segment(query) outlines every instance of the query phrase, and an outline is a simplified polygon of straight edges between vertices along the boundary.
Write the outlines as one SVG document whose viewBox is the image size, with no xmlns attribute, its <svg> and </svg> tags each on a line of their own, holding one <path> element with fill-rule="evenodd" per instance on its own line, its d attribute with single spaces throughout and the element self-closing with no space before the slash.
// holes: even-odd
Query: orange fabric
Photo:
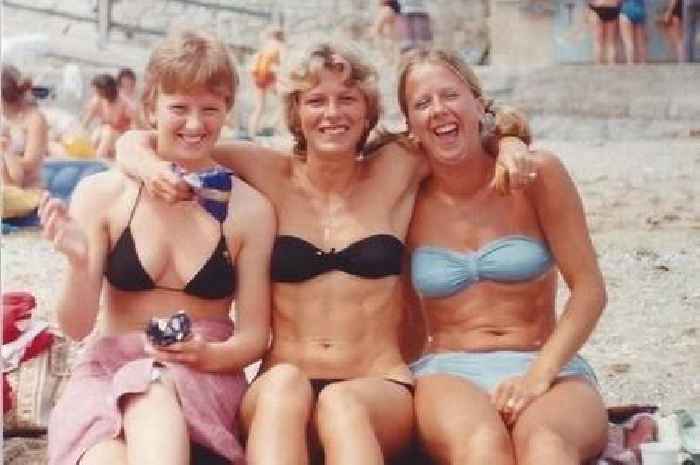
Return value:
<svg viewBox="0 0 700 465">
<path fill-rule="evenodd" d="M 276 79 L 276 75 L 272 69 L 277 65 L 279 65 L 280 57 L 279 49 L 268 49 L 260 51 L 256 54 L 255 61 L 253 65 L 252 72 L 255 84 L 259 89 L 264 89 L 272 85 Z"/>
</svg>

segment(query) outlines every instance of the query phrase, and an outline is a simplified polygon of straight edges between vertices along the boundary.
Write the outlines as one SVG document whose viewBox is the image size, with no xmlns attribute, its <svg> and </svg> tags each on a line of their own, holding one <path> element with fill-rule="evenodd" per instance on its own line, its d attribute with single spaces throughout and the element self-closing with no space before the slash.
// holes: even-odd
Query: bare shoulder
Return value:
<svg viewBox="0 0 700 465">
<path fill-rule="evenodd" d="M 104 211 L 112 205 L 116 205 L 121 202 L 126 192 L 137 186 L 136 182 L 132 180 L 117 170 L 109 170 L 87 176 L 80 180 L 76 186 L 71 199 L 71 204 L 78 207 L 95 209 L 94 211 Z"/>
<path fill-rule="evenodd" d="M 400 138 L 383 145 L 376 149 L 371 155 L 369 161 L 372 171 L 376 170 L 384 174 L 391 173 L 393 177 L 402 172 L 409 176 L 416 174 L 416 175 L 423 176 L 427 174 L 427 162 L 425 158 L 418 148 L 412 146 L 412 143 L 404 138 Z"/>
<path fill-rule="evenodd" d="M 567 173 L 567 170 L 565 166 L 558 155 L 549 150 L 543 149 L 537 149 L 531 153 L 536 167 L 539 174 L 546 177 L 549 174 L 554 175 L 557 173 Z"/>
<path fill-rule="evenodd" d="M 228 207 L 229 213 L 239 220 L 235 222 L 244 228 L 253 227 L 262 222 L 266 223 L 270 221 L 274 221 L 275 215 L 273 206 L 267 197 L 240 178 L 234 178 L 234 183 L 232 187 L 231 195 Z"/>
</svg>

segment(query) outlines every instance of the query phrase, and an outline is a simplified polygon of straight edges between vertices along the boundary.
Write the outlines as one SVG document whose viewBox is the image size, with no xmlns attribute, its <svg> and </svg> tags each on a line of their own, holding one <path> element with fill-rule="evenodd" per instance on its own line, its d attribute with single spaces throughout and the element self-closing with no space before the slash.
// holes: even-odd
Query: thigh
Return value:
<svg viewBox="0 0 700 465">
<path fill-rule="evenodd" d="M 471 438 L 477 439 L 481 436 L 481 442 L 509 442 L 508 433 L 500 415 L 491 402 L 488 393 L 466 379 L 450 375 L 428 375 L 418 379 L 416 388 L 415 403 L 416 422 L 421 441 L 430 454 L 444 463 L 448 461 L 450 452 L 458 445 L 467 441 Z"/>
<path fill-rule="evenodd" d="M 363 408 L 368 416 L 374 433 L 383 452 L 386 457 L 391 457 L 402 451 L 409 443 L 412 438 L 414 413 L 413 406 L 413 396 L 406 387 L 382 378 L 361 378 L 345 381 L 336 382 L 323 389 L 319 396 L 329 398 L 337 394 L 341 396 L 349 396 Z"/>
<path fill-rule="evenodd" d="M 78 461 L 78 465 L 103 465 L 107 464 L 114 465 L 127 465 L 127 452 L 126 445 L 123 439 L 113 439 L 104 441 L 96 444 L 88 449 Z"/>
<path fill-rule="evenodd" d="M 311 410 L 313 401 L 310 382 L 304 373 L 293 365 L 282 364 L 273 367 L 258 375 L 247 390 L 241 403 L 240 412 L 242 430 L 247 434 L 260 401 L 273 402 L 281 401 L 298 403 L 306 410 Z"/>
<path fill-rule="evenodd" d="M 577 377 L 567 377 L 553 385 L 548 392 L 535 400 L 523 412 L 513 428 L 513 438 L 515 443 L 526 440 L 534 433 L 543 429 L 557 433 L 565 443 L 574 448 L 582 458 L 592 457 L 601 451 L 607 441 L 607 415 L 603 401 L 596 388 L 586 381 Z"/>
</svg>

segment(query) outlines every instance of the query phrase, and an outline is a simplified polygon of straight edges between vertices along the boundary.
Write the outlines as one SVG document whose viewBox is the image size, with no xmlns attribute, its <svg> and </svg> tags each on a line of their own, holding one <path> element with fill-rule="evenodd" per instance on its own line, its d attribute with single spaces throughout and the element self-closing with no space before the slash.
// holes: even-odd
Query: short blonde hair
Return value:
<svg viewBox="0 0 700 465">
<path fill-rule="evenodd" d="M 233 106 L 239 81 L 238 73 L 225 44 L 215 36 L 202 31 L 190 30 L 179 30 L 172 33 L 157 45 L 151 54 L 145 73 L 144 86 L 142 101 L 144 112 L 148 114 L 153 111 L 158 92 L 162 91 L 166 93 L 185 92 L 203 88 L 225 99 L 228 111 Z"/>
<path fill-rule="evenodd" d="M 326 42 L 320 42 L 312 45 L 299 56 L 297 60 L 292 62 L 286 73 L 280 81 L 281 95 L 284 118 L 294 140 L 293 150 L 295 154 L 302 156 L 306 153 L 307 142 L 302 132 L 299 114 L 300 95 L 319 84 L 321 73 L 324 69 L 342 73 L 348 86 L 356 86 L 364 95 L 367 107 L 367 130 L 358 143 L 357 151 L 362 151 L 371 131 L 377 124 L 381 111 L 381 106 L 378 85 L 378 76 L 376 70 L 351 49 L 334 43 Z"/>
</svg>

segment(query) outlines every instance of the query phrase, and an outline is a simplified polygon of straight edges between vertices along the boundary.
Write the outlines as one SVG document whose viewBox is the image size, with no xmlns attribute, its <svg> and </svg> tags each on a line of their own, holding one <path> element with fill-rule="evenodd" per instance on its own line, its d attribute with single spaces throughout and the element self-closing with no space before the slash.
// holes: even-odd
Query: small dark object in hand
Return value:
<svg viewBox="0 0 700 465">
<path fill-rule="evenodd" d="M 187 339 L 191 333 L 191 321 L 188 315 L 184 311 L 180 311 L 168 318 L 152 318 L 149 322 L 146 329 L 146 334 L 150 343 L 154 346 L 159 347 L 167 346 L 177 342 L 181 342 Z"/>
</svg>

